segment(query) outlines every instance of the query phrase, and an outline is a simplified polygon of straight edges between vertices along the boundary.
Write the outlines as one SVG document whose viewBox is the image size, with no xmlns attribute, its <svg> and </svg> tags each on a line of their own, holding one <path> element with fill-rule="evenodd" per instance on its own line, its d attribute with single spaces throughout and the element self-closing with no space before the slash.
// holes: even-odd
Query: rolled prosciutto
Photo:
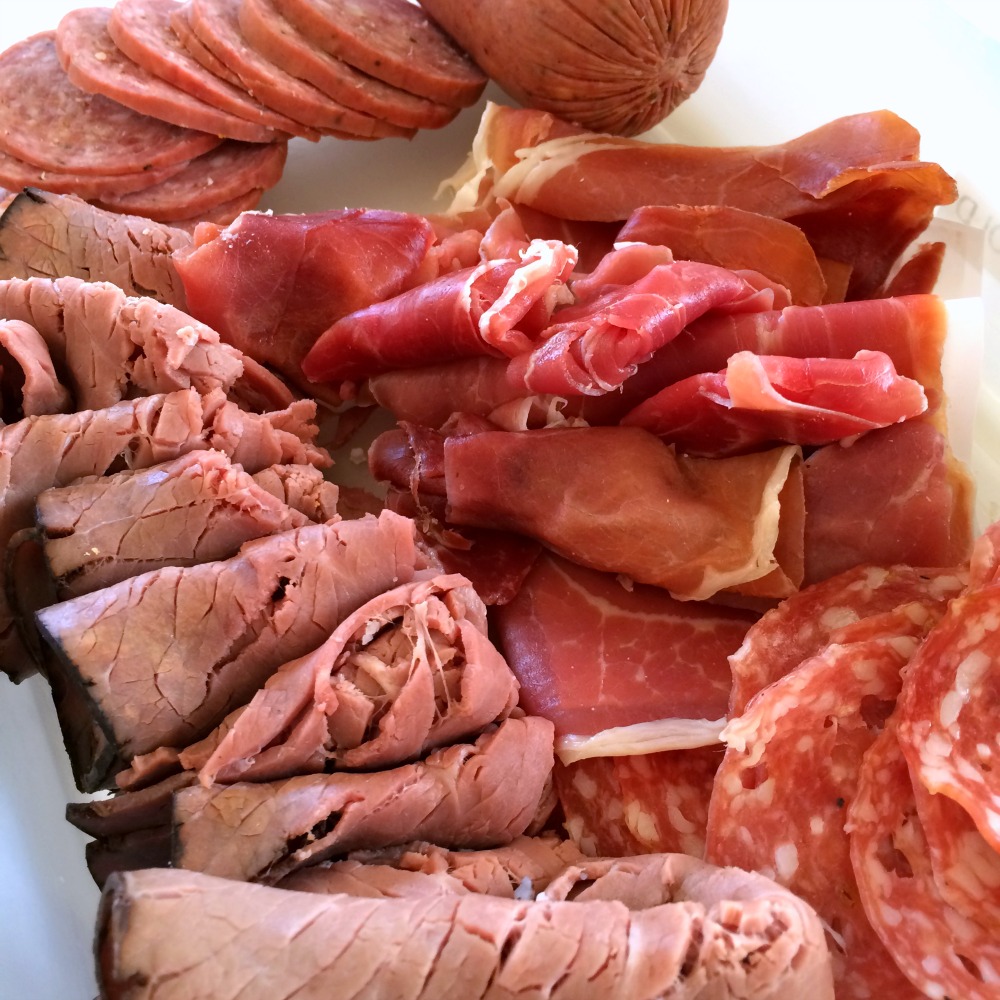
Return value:
<svg viewBox="0 0 1000 1000">
<path fill-rule="evenodd" d="M 230 724 L 200 772 L 202 783 L 265 780 L 330 770 L 387 768 L 422 756 L 428 751 L 472 736 L 508 713 L 517 702 L 518 683 L 503 658 L 486 636 L 486 608 L 464 576 L 425 575 L 373 598 L 341 622 L 322 646 L 306 656 L 283 665 Z M 181 762 L 194 766 L 191 752 L 181 755 Z"/>
<path fill-rule="evenodd" d="M 647 1000 L 667 996 L 683 1000 L 726 996 L 773 1000 L 794 996 L 833 1000 L 829 957 L 820 921 L 807 905 L 759 874 L 716 868 L 679 854 L 570 866 L 536 899 L 510 899 L 472 893 L 432 895 L 418 882 L 412 895 L 388 899 L 306 893 L 230 881 L 190 872 L 153 870 L 112 877 L 101 903 L 96 944 L 99 981 L 108 998 L 184 1000 L 216 991 L 219 984 L 239 980 L 244 1000 L 269 1000 L 277 995 L 322 997 L 344 994 L 383 1000 L 462 1000 L 518 995 L 575 1000 Z"/>
</svg>

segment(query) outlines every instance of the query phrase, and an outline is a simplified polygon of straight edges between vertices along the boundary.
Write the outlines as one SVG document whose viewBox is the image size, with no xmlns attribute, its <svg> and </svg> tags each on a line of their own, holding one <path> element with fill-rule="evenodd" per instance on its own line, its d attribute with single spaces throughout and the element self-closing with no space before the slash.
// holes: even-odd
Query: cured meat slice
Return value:
<svg viewBox="0 0 1000 1000">
<path fill-rule="evenodd" d="M 910 774 L 892 720 L 865 755 L 847 821 L 852 862 L 866 915 L 901 970 L 924 995 L 985 1000 L 995 995 L 1000 981 L 1000 958 L 995 935 L 943 900 L 935 887 L 927 842 L 916 809 Z"/>
<path fill-rule="evenodd" d="M 288 409 L 261 416 L 240 410 L 218 391 L 202 396 L 191 389 L 123 402 L 107 409 L 27 418 L 0 429 L 0 540 L 4 548 L 13 533 L 32 524 L 35 499 L 46 488 L 65 485 L 85 475 L 101 475 L 127 466 L 140 467 L 171 459 L 185 452 L 207 447 L 220 449 L 251 472 L 278 462 L 330 464 L 329 454 L 311 444 L 318 428 L 308 422 L 315 416 L 315 403 L 301 400 Z M 4 590 L 0 588 L 0 665 L 15 680 L 34 672 L 34 667 L 18 636 Z"/>
<path fill-rule="evenodd" d="M 127 58 L 155 76 L 220 110 L 271 129 L 291 134 L 297 131 L 296 123 L 272 111 L 252 98 L 248 92 L 207 69 L 192 56 L 172 27 L 172 17 L 182 5 L 176 0 L 124 0 L 112 6 L 107 29 L 115 45 Z"/>
<path fill-rule="evenodd" d="M 958 196 L 954 180 L 936 164 L 919 161 L 919 134 L 912 126 L 886 110 L 840 118 L 790 141 L 769 147 L 702 147 L 646 142 L 582 132 L 542 112 L 519 112 L 493 105 L 485 114 L 473 147 L 473 162 L 466 175 L 475 175 L 460 193 L 452 209 L 472 207 L 484 196 L 524 204 L 562 218 L 584 220 L 626 220 L 635 209 L 649 205 L 720 205 L 761 213 L 792 223 L 802 229 L 817 255 L 852 267 L 848 298 L 864 298 L 880 288 L 901 254 L 929 224 L 936 206 L 953 202 Z"/>
<path fill-rule="evenodd" d="M 239 218 L 242 214 L 256 209 L 264 193 L 262 189 L 255 188 L 243 194 L 203 212 L 198 216 L 175 220 L 174 225 L 192 234 L 196 231 L 197 227 L 204 224 L 211 224 L 219 226 L 227 226 Z"/>
<path fill-rule="evenodd" d="M 184 1 L 170 14 L 170 27 L 188 53 L 211 74 L 231 84 L 238 89 L 247 90 L 240 78 L 231 70 L 199 39 L 192 26 L 190 4 Z"/>
<path fill-rule="evenodd" d="M 374 210 L 351 209 L 306 215 L 245 214 L 225 230 L 202 229 L 193 249 L 177 255 L 176 263 L 192 314 L 218 331 L 225 341 L 290 378 L 295 384 L 307 386 L 300 363 L 319 335 L 341 316 L 402 291 L 415 277 L 435 237 L 428 220 L 416 215 Z"/>
<path fill-rule="evenodd" d="M 537 900 L 448 893 L 430 894 L 422 886 L 402 900 L 303 893 L 170 870 L 135 872 L 111 880 L 98 916 L 98 976 L 110 996 L 127 987 L 135 996 L 179 1000 L 195 993 L 211 972 L 211 983 L 240 981 L 247 1000 L 262 1000 L 277 993 L 325 995 L 364 982 L 363 995 L 435 1000 L 458 994 L 467 1000 L 520 993 L 580 1000 L 597 995 L 613 1000 L 651 1000 L 655 997 L 744 996 L 770 1000 L 790 995 L 833 1000 L 828 957 L 819 920 L 805 904 L 759 875 L 712 868 L 692 858 L 662 856 L 571 868 Z M 177 930 L 164 948 L 164 927 Z"/>
<path fill-rule="evenodd" d="M 398 580 L 410 579 L 421 563 L 411 522 L 385 511 L 381 517 L 308 526 L 246 543 L 235 558 L 188 567 L 167 567 L 44 609 L 37 617 L 43 636 L 83 685 L 94 712 L 123 763 L 163 746 L 183 747 L 206 735 L 231 710 L 246 703 L 280 664 L 319 646 L 339 620 Z"/>
<path fill-rule="evenodd" d="M 73 408 L 70 394 L 60 381 L 54 369 L 47 344 L 34 327 L 19 320 L 0 320 L 0 416 L 4 422 L 10 423 L 27 416 L 67 412 Z"/>
<path fill-rule="evenodd" d="M 798 587 L 795 551 L 802 521 L 797 497 L 798 453 L 793 447 L 728 459 L 690 459 L 677 455 L 651 435 L 636 428 L 583 428 L 512 433 L 499 431 L 448 437 L 444 444 L 444 464 L 449 520 L 455 524 L 498 528 L 527 534 L 576 563 L 666 588 L 682 599 L 702 599 L 725 589 L 761 585 L 782 597 Z"/>
<path fill-rule="evenodd" d="M 818 305 L 828 300 L 826 279 L 814 252 L 800 228 L 770 216 L 722 205 L 647 205 L 633 211 L 616 237 L 617 241 L 663 245 L 669 247 L 675 258 L 699 261 L 734 270 L 754 270 L 787 287 L 796 305 Z"/>
<path fill-rule="evenodd" d="M 738 648 L 755 617 L 750 613 L 700 603 L 677 601 L 658 588 L 634 584 L 626 588 L 619 579 L 544 553 L 536 561 L 513 601 L 495 610 L 493 620 L 501 647 L 520 683 L 520 703 L 526 710 L 554 722 L 559 753 L 567 760 L 586 750 L 587 738 L 613 729 L 600 753 L 646 752 L 670 747 L 685 731 L 684 722 L 719 720 L 726 716 L 731 684 L 728 656 Z"/>
<path fill-rule="evenodd" d="M 966 584 L 966 573 L 961 569 L 919 569 L 901 565 L 886 567 L 860 565 L 792 594 L 750 627 L 742 645 L 730 658 L 733 682 L 729 713 L 733 717 L 741 715 L 753 696 L 831 643 L 840 641 L 839 634 L 883 613 L 906 606 L 909 612 L 914 604 L 921 605 L 931 613 L 941 613 L 948 601 L 962 592 Z M 915 623 L 922 627 L 923 617 L 914 610 Z"/>
<path fill-rule="evenodd" d="M 932 293 L 937 284 L 943 264 L 947 245 L 943 242 L 921 243 L 917 249 L 889 278 L 879 294 L 885 297 Z"/>
<path fill-rule="evenodd" d="M 333 99 L 362 112 L 406 128 L 435 128 L 444 126 L 458 114 L 458 106 L 435 102 L 390 85 L 356 69 L 344 60 L 330 54 L 309 40 L 285 17 L 282 7 L 273 0 L 242 0 L 239 11 L 240 28 L 251 46 L 284 71 L 311 84 Z"/>
<path fill-rule="evenodd" d="M 927 399 L 919 383 L 898 376 L 888 356 L 880 352 L 861 351 L 849 360 L 821 358 L 799 359 L 757 355 L 745 350 L 731 356 L 724 372 L 689 377 L 662 390 L 622 417 L 622 424 L 642 427 L 671 443 L 686 454 L 710 456 L 736 454 L 778 442 L 806 445 L 825 445 L 916 417 L 927 409 Z"/>
<path fill-rule="evenodd" d="M 182 309 L 186 306 L 183 287 L 173 264 L 172 255 L 190 243 L 190 237 L 180 230 L 141 219 L 105 212 L 71 196 L 61 196 L 30 190 L 14 197 L 0 217 L 0 279 L 73 277 L 88 281 L 110 281 L 131 296 L 148 296 Z"/>
<path fill-rule="evenodd" d="M 54 32 L 43 32 L 11 47 L 0 56 L 0 149 L 38 167 L 66 173 L 110 175 L 131 175 L 184 162 L 215 147 L 220 141 L 218 136 L 181 128 L 133 111 L 116 102 L 84 92 L 70 82 L 57 57 Z"/>
<path fill-rule="evenodd" d="M 162 182 L 134 193 L 104 193 L 96 199 L 100 207 L 125 214 L 143 216 L 165 222 L 184 220 L 215 209 L 251 190 L 260 191 L 273 187 L 281 177 L 287 154 L 287 144 L 279 142 L 249 146 L 234 142 L 228 142 L 195 159 L 182 171 Z"/>
<path fill-rule="evenodd" d="M 899 636 L 828 646 L 756 696 L 741 715 L 732 719 L 722 733 L 728 750 L 716 777 L 708 820 L 706 860 L 758 871 L 790 889 L 813 906 L 831 930 L 834 976 L 838 997 L 905 996 L 912 995 L 868 922 L 859 900 L 844 827 L 845 807 L 853 799 L 862 758 L 892 710 L 901 684 L 900 672 L 919 643 L 918 636 Z"/>
<path fill-rule="evenodd" d="M 62 599 L 78 596 L 167 565 L 191 565 L 231 557 L 245 541 L 306 525 L 310 520 L 263 489 L 245 471 L 232 465 L 222 452 L 193 451 L 167 463 L 43 491 L 36 500 L 36 518 L 48 568 Z"/>
<path fill-rule="evenodd" d="M 414 94 L 452 106 L 465 107 L 475 103 L 485 87 L 486 77 L 421 8 L 401 0 L 317 0 L 290 0 L 282 5 L 285 16 L 311 41 L 360 70 L 385 82 Z"/>
<path fill-rule="evenodd" d="M 311 381 L 356 379 L 401 367 L 409 368 L 483 354 L 515 355 L 530 349 L 561 296 L 567 294 L 564 285 L 576 261 L 575 249 L 562 243 L 533 242 L 520 259 L 489 260 L 475 267 L 459 270 L 347 315 L 337 321 L 319 337 L 303 361 L 302 369 Z"/>
<path fill-rule="evenodd" d="M 108 32 L 109 8 L 91 7 L 71 11 L 60 20 L 55 41 L 59 59 L 71 82 L 88 93 L 99 94 L 137 112 L 182 127 L 249 142 L 269 142 L 281 135 L 270 128 L 233 115 L 188 94 L 145 70 L 129 59 L 117 48 Z"/>
<path fill-rule="evenodd" d="M 552 728 L 544 719 L 511 717 L 470 744 L 459 744 L 432 752 L 424 761 L 366 774 L 307 775 L 273 783 L 188 788 L 175 795 L 175 866 L 245 880 L 274 882 L 298 868 L 358 849 L 384 847 L 420 839 L 457 848 L 486 848 L 505 844 L 524 833 L 537 810 L 552 768 Z"/>
<path fill-rule="evenodd" d="M 994 851 L 1000 851 L 1000 779 L 995 773 L 995 711 L 1000 673 L 994 665 L 1000 646 L 1000 591 L 993 585 L 968 593 L 952 601 L 938 626 L 931 632 L 911 666 L 899 708 L 899 741 L 915 778 L 930 792 L 950 797 L 966 811 Z"/>
<path fill-rule="evenodd" d="M 334 100 L 311 85 L 285 72 L 248 45 L 239 27 L 239 0 L 190 0 L 189 14 L 191 27 L 205 47 L 237 75 L 244 85 L 254 96 L 273 109 L 306 127 L 306 138 L 310 130 L 359 138 L 377 138 L 412 135 L 413 131 L 362 113 Z"/>
<path fill-rule="evenodd" d="M 816 582 L 859 564 L 933 566 L 960 566 L 968 560 L 972 545 L 971 482 L 967 473 L 953 455 L 944 436 L 931 424 L 921 421 L 909 421 L 903 424 L 871 432 L 849 447 L 838 444 L 826 446 L 809 457 L 803 467 L 806 508 L 809 512 L 805 526 L 806 582 Z"/>
<path fill-rule="evenodd" d="M 146 298 L 131 298 L 114 285 L 104 282 L 88 282 L 69 277 L 52 280 L 38 278 L 0 280 L 0 315 L 30 323 L 42 336 L 58 368 L 65 372 L 78 409 L 99 409 L 116 403 L 126 397 L 192 387 L 204 394 L 218 388 L 229 391 L 244 372 L 240 352 L 220 341 L 217 333 L 174 307 Z"/>
<path fill-rule="evenodd" d="M 517 680 L 486 634 L 486 608 L 463 576 L 435 575 L 395 587 L 365 603 L 336 627 L 329 639 L 309 655 L 282 665 L 236 719 L 226 724 L 226 733 L 199 773 L 202 783 L 265 780 L 336 769 L 373 769 L 394 766 L 423 756 L 427 751 L 472 736 L 507 714 L 517 703 Z"/>
<path fill-rule="evenodd" d="M 311 522 L 323 523 L 337 517 L 337 503 L 339 495 L 339 487 L 325 478 L 320 469 L 307 465 L 274 465 L 255 474 L 253 478 L 261 487 L 290 507 L 303 513 Z"/>
</svg>

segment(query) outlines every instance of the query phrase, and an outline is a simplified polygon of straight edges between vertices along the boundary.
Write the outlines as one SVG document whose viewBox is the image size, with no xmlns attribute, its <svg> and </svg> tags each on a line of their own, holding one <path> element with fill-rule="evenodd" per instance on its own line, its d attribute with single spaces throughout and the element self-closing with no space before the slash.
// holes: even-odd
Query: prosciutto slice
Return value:
<svg viewBox="0 0 1000 1000">
<path fill-rule="evenodd" d="M 718 722 L 726 716 L 731 683 L 728 656 L 738 648 L 755 616 L 749 613 L 696 602 L 679 602 L 658 588 L 635 584 L 628 588 L 612 575 L 586 569 L 552 555 L 541 555 L 513 601 L 494 612 L 501 647 L 521 685 L 520 702 L 529 712 L 548 718 L 555 724 L 558 751 L 564 762 L 590 755 L 641 753 L 717 740 Z"/>
<path fill-rule="evenodd" d="M 198 229 L 194 246 L 175 252 L 174 263 L 182 281 L 190 313 L 219 332 L 225 341 L 315 394 L 302 375 L 301 362 L 318 336 L 338 318 L 403 290 L 414 278 L 435 238 L 430 222 L 419 216 L 379 210 L 346 209 L 305 215 L 243 214 L 226 229 L 207 226 Z"/>
<path fill-rule="evenodd" d="M 509 712 L 517 702 L 517 681 L 486 635 L 486 608 L 464 577 L 436 575 L 396 587 L 370 600 L 344 619 L 325 643 L 309 655 L 281 666 L 232 723 L 199 774 L 203 783 L 266 780 L 330 769 L 386 768 L 420 757 L 427 751 L 472 735 Z"/>
<path fill-rule="evenodd" d="M 693 376 L 666 388 L 639 405 L 622 419 L 622 424 L 642 427 L 675 445 L 683 453 L 695 455 L 735 455 L 776 441 L 803 445 L 824 445 L 917 416 L 926 410 L 927 400 L 920 383 L 898 376 L 887 354 L 862 350 L 850 360 L 823 358 L 802 359 L 757 355 L 745 350 L 732 356 L 723 372 Z"/>
</svg>

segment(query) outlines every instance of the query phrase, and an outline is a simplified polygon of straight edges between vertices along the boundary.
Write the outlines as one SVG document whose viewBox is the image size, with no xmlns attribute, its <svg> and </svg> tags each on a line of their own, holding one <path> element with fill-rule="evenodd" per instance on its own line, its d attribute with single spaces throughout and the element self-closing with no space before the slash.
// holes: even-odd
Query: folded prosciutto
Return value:
<svg viewBox="0 0 1000 1000">
<path fill-rule="evenodd" d="M 852 437 L 920 415 L 928 407 L 925 393 L 918 382 L 898 376 L 889 357 L 882 352 L 860 351 L 851 359 L 810 358 L 806 359 L 757 355 L 745 350 L 730 356 L 725 371 L 689 377 L 655 394 L 622 418 L 623 425 L 643 427 L 690 455 L 736 455 L 770 443 L 785 442 L 802 445 L 821 445 Z"/>
<path fill-rule="evenodd" d="M 464 576 L 424 575 L 371 599 L 343 620 L 324 644 L 306 656 L 282 666 L 231 723 L 200 772 L 202 783 L 273 779 L 328 770 L 385 768 L 421 757 L 429 750 L 467 738 L 509 712 L 517 702 L 517 682 L 503 658 L 486 636 L 486 608 Z M 180 755 L 186 765 L 191 753 Z"/>
<path fill-rule="evenodd" d="M 234 558 L 187 567 L 166 567 L 44 609 L 37 616 L 40 630 L 70 676 L 78 680 L 118 762 L 107 764 L 117 771 L 134 756 L 165 747 L 183 747 L 206 735 L 233 709 L 245 703 L 283 661 L 320 646 L 339 621 L 366 601 L 425 566 L 412 522 L 386 511 L 381 516 L 304 527 L 251 541 Z"/>
<path fill-rule="evenodd" d="M 833 1000 L 828 954 L 821 924 L 807 905 L 760 875 L 718 868 L 676 854 L 568 867 L 537 899 L 511 899 L 471 893 L 435 893 L 419 882 L 401 899 L 317 894 L 236 882 L 191 872 L 154 870 L 113 877 L 100 906 L 96 944 L 98 979 L 107 998 L 178 1000 L 218 994 L 237 981 L 243 1000 L 270 1000 L 277 996 L 326 997 L 349 995 L 366 1000 L 435 1000 L 519 996 L 568 1000 L 739 997 L 770 1000 L 792 997 Z"/>
<path fill-rule="evenodd" d="M 183 789 L 174 796 L 175 866 L 236 879 L 275 882 L 296 869 L 362 848 L 388 847 L 419 839 L 454 848 L 483 848 L 504 845 L 525 832 L 539 813 L 548 787 L 553 761 L 552 724 L 535 717 L 510 717 L 469 744 L 458 744 L 433 752 L 421 761 L 371 773 L 310 774 L 270 783 L 248 783 Z"/>
<path fill-rule="evenodd" d="M 441 437 L 424 433 L 432 448 L 422 448 L 420 436 L 410 436 L 415 451 L 387 471 L 401 490 L 416 487 L 447 496 L 447 520 L 453 524 L 498 528 L 526 534 L 580 565 L 628 576 L 638 582 L 664 587 L 680 599 L 702 599 L 728 588 L 763 596 L 785 596 L 799 587 L 802 516 L 799 449 L 788 447 L 725 459 L 700 459 L 683 457 L 640 428 L 610 427 L 518 432 L 486 431 L 457 436 Z M 373 470 L 382 466 L 379 440 L 369 454 Z M 395 435 L 385 437 L 394 449 L 398 446 Z"/>
</svg>

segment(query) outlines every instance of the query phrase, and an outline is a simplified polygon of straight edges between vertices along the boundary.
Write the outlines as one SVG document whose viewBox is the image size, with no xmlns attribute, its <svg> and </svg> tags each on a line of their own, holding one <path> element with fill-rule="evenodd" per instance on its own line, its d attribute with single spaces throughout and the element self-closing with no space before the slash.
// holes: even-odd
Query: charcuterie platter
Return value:
<svg viewBox="0 0 1000 1000">
<path fill-rule="evenodd" d="M 942 390 L 947 398 L 946 425 L 954 453 L 969 466 L 976 487 L 974 526 L 977 534 L 1000 515 L 1000 262 L 1000 191 L 994 168 L 1000 153 L 998 134 L 968 129 L 967 120 L 992 121 L 1000 109 L 1000 25 L 979 4 L 929 0 L 900 17 L 900 3 L 873 5 L 850 0 L 822 30 L 822 43 L 817 45 L 815 24 L 804 22 L 799 6 L 789 0 L 761 0 L 751 5 L 732 2 L 717 53 L 697 91 L 643 138 L 699 146 L 777 146 L 845 116 L 876 114 L 887 108 L 920 131 L 920 160 L 940 165 L 957 183 L 958 198 L 943 199 L 925 236 L 947 246 L 936 290 L 945 302 L 950 332 L 943 353 Z M 186 149 L 185 158 L 215 156 L 210 169 L 240 180 L 218 185 L 215 203 L 184 201 L 194 215 L 207 216 L 220 207 L 239 211 L 249 188 L 254 206 L 279 214 L 362 208 L 426 214 L 444 212 L 469 178 L 468 157 L 477 142 L 484 143 L 484 112 L 512 103 L 512 97 L 491 81 L 482 95 L 443 100 L 461 91 L 464 67 L 446 63 L 417 72 L 402 56 L 393 83 L 371 89 L 372 113 L 331 119 L 329 109 L 319 104 L 298 132 L 250 162 L 234 144 L 289 129 L 289 111 L 304 116 L 291 83 L 260 78 L 260 99 L 273 86 L 280 109 L 260 112 L 258 123 L 248 127 L 246 106 L 235 134 L 210 149 Z M 84 862 L 88 836 L 65 821 L 66 804 L 80 801 L 81 760 L 69 763 L 46 683 L 36 675 L 15 686 L 0 675 L 0 838 L 4 845 L 0 869 L 0 996 L 91 1000 L 96 994 L 93 939 L 99 892 Z M 264 860 L 216 855 L 212 845 L 217 834 L 202 814 L 216 808 L 205 789 L 190 789 L 185 799 L 191 840 L 184 848 L 200 871 L 258 881 L 289 872 L 279 845 Z M 888 649 L 881 634 L 850 634 L 850 642 L 869 642 L 871 670 L 864 686 L 836 706 L 815 709 L 842 714 L 842 725 L 873 700 L 895 698 L 902 646 L 915 643 L 912 619 L 905 639 Z M 602 585 L 553 558 L 535 579 L 539 591 L 522 594 L 499 615 L 500 627 L 515 635 L 520 623 L 546 600 L 541 574 L 546 571 L 562 588 L 594 596 Z M 0 21 L 0 51 L 54 27 L 76 7 L 67 0 L 39 0 L 28 9 L 7 11 Z M 684 565 L 648 568 L 644 558 L 625 567 L 592 565 L 587 571 L 609 568 L 640 580 L 643 573 L 677 597 L 701 599 L 723 588 L 690 577 Z M 263 745 L 237 753 L 241 733 L 236 730 L 199 764 L 217 774 L 241 775 L 269 765 Z M 395 604 L 444 599 L 458 584 L 437 584 L 424 594 L 417 564 L 405 570 L 387 565 L 377 592 L 389 591 Z M 509 719 L 470 746 L 487 773 L 496 745 L 510 740 L 529 756 L 538 735 L 530 717 Z M 427 771 L 454 766 L 446 748 L 456 740 L 428 735 L 390 764 L 414 769 L 407 781 L 427 781 Z M 824 682 L 842 666 L 832 656 L 809 675 L 788 680 L 782 697 L 804 714 L 806 705 L 823 705 Z M 100 200 L 105 207 L 145 216 L 162 206 L 149 189 L 122 183 L 113 198 L 103 186 Z M 776 694 L 774 703 L 754 702 L 756 714 L 745 715 L 746 731 L 734 727 L 729 739 L 752 750 L 756 736 L 772 724 L 770 713 L 786 713 Z M 909 376 L 886 382 L 886 395 L 902 399 L 891 420 L 903 420 L 927 401 L 913 394 L 920 373 L 919 358 Z M 260 45 L 277 54 L 289 36 L 268 35 L 266 4 L 249 2 L 244 32 L 257 30 Z M 962 584 L 943 574 L 906 591 L 916 603 L 949 598 L 960 592 Z M 495 689 L 480 708 L 482 717 L 469 731 L 506 717 L 515 695 L 510 686 Z M 149 754 L 177 737 L 166 721 L 163 738 L 137 730 L 121 737 L 131 756 Z M 711 627 L 719 634 L 742 634 L 746 627 L 746 607 L 715 607 Z M 717 855 L 740 859 L 739 827 L 718 823 L 712 837 Z M 764 684 L 761 666 L 746 662 L 735 694 L 741 709 Z M 646 782 L 642 753 L 615 758 L 632 762 L 615 773 L 619 788 Z M 321 343 L 311 356 L 315 374 L 329 382 L 351 381 L 353 369 L 327 367 Z M 145 31 L 125 23 L 129 0 L 121 0 L 122 16 L 110 28 L 132 39 L 131 60 L 139 61 Z M 601 754 L 587 739 L 555 744 L 564 763 Z M 43 614 L 46 629 L 68 650 L 91 641 Z M 478 434 L 484 454 L 503 456 L 497 464 L 524 471 L 526 460 Z M 787 474 L 792 459 L 786 448 L 763 473 L 765 493 Z M 866 838 L 873 857 L 885 832 L 873 818 L 866 828 L 858 812 L 859 844 Z M 915 745 L 920 723 L 920 705 L 909 704 L 900 739 Z M 883 741 L 878 746 L 880 765 L 897 780 L 906 767 Z M 874 594 L 912 586 L 910 580 L 871 581 L 854 581 Z M 178 138 L 167 130 L 156 135 L 165 159 L 154 166 L 170 182 L 169 142 Z M 93 59 L 79 59 L 81 75 L 106 73 L 108 59 L 99 54 Z M 80 14 L 80 31 L 107 30 L 107 15 Z M 23 148 L 31 150 L 32 126 L 21 109 L 15 114 Z M 233 906 L 255 907 L 258 886 L 241 885 Z M 735 285 L 717 292 L 729 304 L 760 290 Z M 409 918 L 398 913 L 385 916 L 385 935 L 398 934 Z M 597 444 L 571 460 L 580 467 L 603 460 Z M 280 812 L 288 806 L 254 801 L 224 807 L 231 810 L 263 808 Z M 663 416 L 632 413 L 636 429 L 656 427 Z M 694 885 L 702 875 L 694 867 L 677 871 L 678 885 Z M 232 129 L 231 112 L 219 112 L 219 117 L 197 127 Z M 353 777 L 347 774 L 330 795 L 355 796 Z M 227 7 L 207 0 L 199 6 L 206 19 Z M 88 177 L 105 177 L 109 161 L 96 159 Z M 531 360 L 529 378 L 547 379 L 541 360 Z M 734 762 L 732 780 L 748 788 L 750 779 Z M 914 454 L 925 444 L 910 436 L 899 447 Z M 526 780 L 520 791 L 528 800 L 544 794 Z M 204 311 L 226 306 L 212 301 L 216 289 L 206 288 Z M 929 663 L 918 662 L 930 685 L 940 682 Z M 788 615 L 809 619 L 810 609 L 789 604 Z M 587 790 L 581 785 L 566 791 L 566 807 Z M 55 55 L 42 45 L 34 54 L 40 66 Z M 319 62 L 312 71 L 323 81 L 335 70 Z M 609 876 L 599 865 L 580 878 L 598 880 Z M 182 206 L 165 222 L 190 223 Z M 777 740 L 765 749 L 776 761 L 784 750 Z M 279 392 L 262 376 L 256 388 L 260 393 Z M 574 890 L 554 880 L 551 898 Z M 538 461 L 556 465 L 560 445 Z M 860 424 L 834 434 L 832 441 L 864 429 Z M 436 828 L 430 823 L 417 839 L 434 840 Z M 100 663 L 95 660 L 90 683 L 99 688 Z M 564 267 L 564 262 L 528 259 L 539 266 Z M 878 795 L 872 790 L 869 814 L 878 814 Z M 930 773 L 940 763 L 927 756 L 921 765 Z M 194 73 L 177 55 L 174 71 Z M 393 480 L 392 454 L 385 459 L 386 479 Z M 708 433 L 715 440 L 726 431 L 711 423 Z M 7 117 L 20 98 L 7 93 Z M 349 648 L 355 634 L 348 629 L 339 641 Z M 684 447 L 698 456 L 697 434 Z M 511 802 L 512 812 L 530 809 L 530 803 Z M 134 178 L 135 172 L 112 166 L 120 177 Z M 88 757 L 86 766 L 92 774 L 101 761 Z M 314 817 L 316 830 L 329 819 L 326 813 Z M 469 464 L 485 461 L 482 455 L 473 457 L 470 437 Z M 345 851 L 365 844 L 351 841 L 348 831 Z M 978 598 L 973 594 L 960 598 L 974 607 Z M 360 768 L 390 766 L 379 759 Z M 136 87 L 123 75 L 117 87 Z M 587 615 L 587 600 L 582 600 L 577 613 Z M 913 937 L 912 948 L 921 949 L 926 943 Z M 786 911 L 798 920 L 797 902 Z M 411 87 L 404 100 L 397 84 Z M 692 757 L 692 775 L 703 765 Z M 188 277 L 189 296 L 198 280 Z M 482 507 L 490 497 L 469 500 Z M 83 664 L 86 651 L 71 654 Z M 347 532 L 335 544 L 348 546 Z M 642 240 L 638 227 L 628 239 Z M 366 368 L 363 377 L 383 374 Z M 411 468 L 403 479 L 416 482 Z M 390 589 L 405 584 L 405 595 Z M 745 892 L 763 891 L 754 883 Z M 105 155 L 114 139 L 107 135 Z"/>
</svg>

